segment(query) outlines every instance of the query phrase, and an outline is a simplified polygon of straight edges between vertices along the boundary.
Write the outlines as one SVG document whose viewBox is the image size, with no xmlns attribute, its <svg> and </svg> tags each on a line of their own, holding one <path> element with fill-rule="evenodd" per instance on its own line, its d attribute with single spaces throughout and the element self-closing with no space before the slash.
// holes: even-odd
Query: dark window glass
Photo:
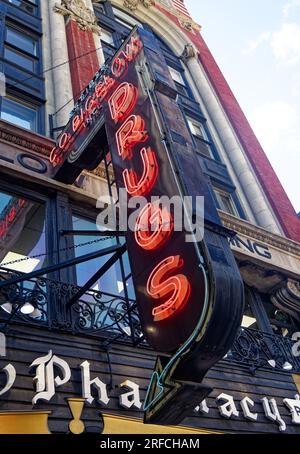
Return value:
<svg viewBox="0 0 300 454">
<path fill-rule="evenodd" d="M 45 209 L 44 205 L 23 198 L 0 192 L 0 278 L 6 280 L 13 276 L 15 271 L 23 273 L 29 273 L 40 269 L 48 264 L 47 259 L 45 243 Z M 47 320 L 47 299 L 45 296 L 45 288 L 40 287 L 36 280 L 33 279 L 29 280 L 25 280 L 15 286 L 14 291 L 5 293 L 5 288 L 0 295 L 0 318 L 4 313 L 2 310 L 8 313 L 18 310 L 22 314 L 43 321 Z"/>
<path fill-rule="evenodd" d="M 230 194 L 225 191 L 218 189 L 214 188 L 214 190 L 217 200 L 219 208 L 223 211 L 233 215 L 238 216 L 237 210 L 235 206 L 234 202 Z"/>
<path fill-rule="evenodd" d="M 10 62 L 15 64 L 29 71 L 34 72 L 34 60 L 27 56 L 10 48 L 6 47 L 5 46 L 4 53 L 4 58 Z"/>
<path fill-rule="evenodd" d="M 188 126 L 196 144 L 198 152 L 208 157 L 212 158 L 214 157 L 211 148 L 212 146 L 210 142 L 204 126 L 201 122 L 195 120 L 189 117 L 187 117 Z"/>
<path fill-rule="evenodd" d="M 121 270 L 121 263 L 119 259 L 94 285 L 92 289 L 120 297 L 124 296 L 124 283 Z M 106 262 L 112 255 L 108 255 L 78 265 L 76 266 L 77 284 L 82 287 Z M 103 237 L 103 241 L 75 249 L 76 256 L 87 254 L 93 252 L 98 249 L 103 249 L 117 244 L 116 238 L 107 238 Z M 73 216 L 73 230 L 84 230 L 97 231 L 97 227 L 95 221 L 84 219 L 77 216 Z M 74 243 L 79 244 L 98 239 L 94 235 L 86 236 L 74 235 Z M 125 253 L 123 256 L 123 262 L 125 274 L 125 277 L 130 275 L 130 268 L 128 258 Z M 134 297 L 133 285 L 128 281 L 126 285 L 128 291 L 129 297 Z"/>
<path fill-rule="evenodd" d="M 45 206 L 22 198 L 15 197 L 4 192 L 0 192 L 0 266 L 8 262 L 34 255 L 45 253 Z M 30 259 L 7 266 L 11 269 L 22 271 L 27 273 L 42 267 L 46 258 L 40 258 Z"/>
<path fill-rule="evenodd" d="M 9 2 L 18 7 L 26 12 L 30 14 L 36 14 L 37 12 L 37 1 L 39 0 L 8 0 Z"/>
<path fill-rule="evenodd" d="M 14 46 L 23 51 L 35 56 L 36 54 L 37 47 L 37 43 L 35 39 L 30 36 L 15 29 L 7 26 L 6 31 L 6 42 Z"/>
<path fill-rule="evenodd" d="M 1 110 L 0 115 L 1 119 L 5 120 L 23 128 L 35 131 L 37 130 L 37 110 L 33 107 L 31 107 L 16 100 L 13 100 L 9 98 L 2 98 Z"/>
</svg>

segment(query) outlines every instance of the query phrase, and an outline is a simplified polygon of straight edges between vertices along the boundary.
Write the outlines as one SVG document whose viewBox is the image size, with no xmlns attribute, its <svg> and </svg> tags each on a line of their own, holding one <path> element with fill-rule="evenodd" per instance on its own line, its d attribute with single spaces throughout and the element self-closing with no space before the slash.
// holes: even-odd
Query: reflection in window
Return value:
<svg viewBox="0 0 300 454">
<path fill-rule="evenodd" d="M 114 46 L 114 43 L 113 34 L 107 30 L 103 28 L 101 30 L 101 41 L 112 46 Z"/>
<path fill-rule="evenodd" d="M 2 119 L 29 130 L 36 131 L 37 129 L 37 110 L 31 107 L 26 104 L 19 101 L 8 98 L 3 98 L 1 107 L 0 118 Z"/>
<path fill-rule="evenodd" d="M 132 282 L 128 279 L 125 284 L 123 279 L 120 259 L 94 284 L 93 289 L 104 293 L 108 293 L 115 296 L 121 297 L 125 297 L 124 286 L 126 285 L 129 298 L 135 298 Z M 82 287 L 106 262 L 113 254 L 91 260 L 87 262 L 79 264 L 76 267 L 77 284 Z M 117 244 L 117 239 L 115 238 L 102 237 L 103 241 L 77 248 L 75 250 L 76 257 L 93 252 L 97 249 L 103 249 Z M 84 230 L 97 231 L 97 227 L 95 221 L 84 219 L 73 215 L 73 230 Z M 88 242 L 97 239 L 95 235 L 87 236 L 74 235 L 74 244 L 79 244 Z M 122 265 L 123 263 L 125 277 L 129 276 L 131 272 L 127 254 L 124 254 L 122 258 Z M 106 231 L 106 227 L 102 229 Z"/>
<path fill-rule="evenodd" d="M 175 84 L 177 91 L 180 95 L 187 96 L 188 96 L 188 92 L 185 81 L 181 72 L 169 66 L 168 66 L 171 76 Z"/>
<path fill-rule="evenodd" d="M 23 51 L 35 56 L 36 55 L 37 45 L 36 40 L 32 38 L 32 37 L 13 28 L 7 26 L 6 31 L 6 41 L 7 43 L 16 47 L 22 51 Z"/>
<path fill-rule="evenodd" d="M 45 248 L 45 209 L 43 205 L 34 202 L 23 198 L 14 196 L 1 192 L 0 195 L 0 269 L 1 279 L 7 280 L 15 274 L 14 272 L 29 273 L 40 269 L 48 264 Z M 1 318 L 5 312 L 11 314 L 16 311 L 33 319 L 40 321 L 47 321 L 47 296 L 45 287 L 36 279 L 26 279 L 15 285 L 13 289 L 6 286 L 0 294 Z"/>
<path fill-rule="evenodd" d="M 218 204 L 218 208 L 227 213 L 231 214 L 238 217 L 238 213 L 231 195 L 225 191 L 222 190 L 218 188 L 214 188 L 214 192 L 216 196 Z"/>
<path fill-rule="evenodd" d="M 143 27 L 142 23 L 140 22 L 135 18 L 131 16 L 123 11 L 113 7 L 114 14 L 115 20 L 121 24 L 125 27 L 126 27 L 130 30 L 131 29 L 135 26 Z"/>
<path fill-rule="evenodd" d="M 39 258 L 29 258 L 30 256 L 44 254 L 45 252 L 45 206 L 25 199 L 12 196 L 1 192 L 0 195 L 0 266 L 14 270 L 27 273 L 39 269 L 44 266 L 46 261 L 45 257 Z M 6 265 L 8 262 L 12 262 L 20 259 L 22 261 Z"/>
<path fill-rule="evenodd" d="M 8 61 L 22 67 L 22 68 L 32 72 L 34 72 L 34 60 L 27 56 L 17 51 L 7 47 L 5 47 L 4 52 L 4 58 Z"/>
<path fill-rule="evenodd" d="M 36 14 L 37 12 L 37 0 L 8 0 L 9 2 L 30 14 Z"/>
<path fill-rule="evenodd" d="M 198 152 L 210 158 L 213 158 L 213 154 L 211 148 L 212 146 L 205 129 L 204 125 L 200 122 L 193 119 L 189 117 L 187 117 L 188 126 L 196 144 Z"/>
</svg>

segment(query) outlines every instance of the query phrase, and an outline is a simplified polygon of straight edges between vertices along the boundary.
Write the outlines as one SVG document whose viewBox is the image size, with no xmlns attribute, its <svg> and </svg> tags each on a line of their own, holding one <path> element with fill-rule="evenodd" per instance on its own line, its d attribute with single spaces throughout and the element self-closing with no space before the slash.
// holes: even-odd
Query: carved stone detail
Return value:
<svg viewBox="0 0 300 454">
<path fill-rule="evenodd" d="M 4 131 L 0 129 L 0 140 L 19 146 L 30 151 L 32 151 L 45 156 L 49 156 L 51 151 L 51 148 L 46 147 L 25 139 L 19 135 Z"/>
<path fill-rule="evenodd" d="M 219 210 L 220 217 L 224 226 L 231 230 L 251 238 L 262 242 L 286 252 L 296 257 L 300 256 L 300 247 L 299 243 L 279 235 L 266 230 L 263 228 L 229 214 Z"/>
<path fill-rule="evenodd" d="M 181 16 L 178 20 L 179 20 L 180 25 L 186 30 L 189 32 L 192 32 L 194 27 L 193 28 L 194 23 L 192 19 L 188 17 Z"/>
<path fill-rule="evenodd" d="M 123 5 L 131 11 L 135 11 L 138 7 L 140 3 L 141 4 L 145 7 L 148 8 L 155 5 L 155 0 L 124 0 Z"/>
<path fill-rule="evenodd" d="M 300 282 L 290 279 L 288 279 L 280 288 L 276 290 L 274 294 L 272 295 L 271 300 L 275 306 L 294 317 L 300 321 Z"/>
<path fill-rule="evenodd" d="M 70 18 L 76 21 L 80 28 L 85 31 L 90 30 L 99 35 L 101 34 L 101 29 L 97 23 L 97 19 L 95 15 L 85 4 L 84 0 L 62 0 L 60 4 L 56 3 L 53 9 L 57 13 Z"/>
<path fill-rule="evenodd" d="M 197 55 L 197 53 L 194 46 L 190 43 L 188 44 L 186 44 L 183 52 L 181 56 L 181 59 L 185 62 L 186 62 L 192 58 L 195 58 Z"/>
</svg>

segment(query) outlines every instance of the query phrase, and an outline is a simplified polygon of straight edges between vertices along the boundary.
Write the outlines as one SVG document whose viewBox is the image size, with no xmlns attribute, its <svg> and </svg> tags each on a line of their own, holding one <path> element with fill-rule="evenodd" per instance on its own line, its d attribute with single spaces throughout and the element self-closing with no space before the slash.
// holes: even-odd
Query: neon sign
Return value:
<svg viewBox="0 0 300 454">
<path fill-rule="evenodd" d="M 50 156 L 50 161 L 54 168 L 61 165 L 63 163 L 75 142 L 77 137 L 81 134 L 84 129 L 89 127 L 93 120 L 102 109 L 104 103 L 111 94 L 114 87 L 116 88 L 117 80 L 125 75 L 128 68 L 128 63 L 134 61 L 142 48 L 142 42 L 137 38 L 132 37 L 129 43 L 126 44 L 126 48 L 118 53 L 113 60 L 111 67 L 111 73 L 114 77 L 103 74 L 100 82 L 95 85 L 93 92 L 84 99 L 78 113 L 73 116 L 69 130 L 62 133 L 58 139 L 56 146 L 52 150 Z M 112 118 L 117 122 L 127 115 L 133 109 L 137 95 L 135 88 L 129 83 L 125 82 L 119 86 L 113 94 L 110 100 Z"/>
<path fill-rule="evenodd" d="M 193 148 L 193 141 L 176 99 L 176 88 L 155 38 L 149 31 L 136 29 L 114 57 L 110 68 L 99 71 L 74 108 L 70 122 L 60 137 L 51 157 L 54 167 L 55 178 L 66 183 L 73 183 L 82 169 L 93 169 L 99 164 L 105 153 L 111 155 L 117 187 L 126 189 L 129 198 L 144 196 L 148 200 L 136 220 L 134 232 L 126 231 L 126 240 L 142 330 L 149 344 L 158 351 L 167 353 L 172 356 L 158 358 L 145 401 L 145 422 L 179 423 L 191 403 L 190 393 L 196 393 L 199 402 L 211 391 L 200 385 L 208 369 L 225 355 L 233 342 L 242 317 L 243 309 L 243 286 L 236 263 L 228 243 L 229 232 L 222 226 L 207 182 Z M 175 230 L 173 209 L 161 205 L 160 201 L 164 196 L 171 197 L 195 196 L 204 195 L 206 202 L 206 223 L 205 238 L 201 241 L 185 242 L 185 232 Z M 192 391 L 188 384 L 193 370 Z M 171 403 L 177 397 L 175 408 Z M 159 202 L 153 203 L 152 196 Z"/>
</svg>

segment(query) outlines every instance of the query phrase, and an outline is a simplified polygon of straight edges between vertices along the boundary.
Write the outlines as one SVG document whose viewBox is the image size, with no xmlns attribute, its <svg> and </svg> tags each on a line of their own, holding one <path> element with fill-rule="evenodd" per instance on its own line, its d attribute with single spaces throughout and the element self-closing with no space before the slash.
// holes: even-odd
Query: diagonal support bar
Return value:
<svg viewBox="0 0 300 454">
<path fill-rule="evenodd" d="M 123 254 L 126 250 L 126 244 L 124 244 L 124 245 L 120 247 L 110 259 L 89 279 L 83 287 L 81 287 L 79 291 L 74 295 L 72 297 L 67 304 L 67 307 L 69 307 L 76 303 L 79 299 L 81 297 L 85 294 L 100 277 L 106 273 Z"/>
<path fill-rule="evenodd" d="M 6 286 L 19 283 L 23 281 L 31 279 L 48 274 L 67 267 L 72 266 L 100 257 L 116 252 L 125 246 L 116 245 L 110 247 L 75 258 L 65 261 L 55 265 L 51 265 L 47 267 L 29 273 L 23 274 L 25 275 L 15 277 L 9 280 L 0 282 L 0 289 Z"/>
</svg>

